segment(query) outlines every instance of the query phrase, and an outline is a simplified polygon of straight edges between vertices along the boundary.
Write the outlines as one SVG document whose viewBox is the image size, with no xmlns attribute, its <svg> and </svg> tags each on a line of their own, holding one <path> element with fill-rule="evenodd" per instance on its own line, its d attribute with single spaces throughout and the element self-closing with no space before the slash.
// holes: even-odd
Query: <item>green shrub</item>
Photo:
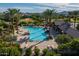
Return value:
<svg viewBox="0 0 79 59">
<path fill-rule="evenodd" d="M 25 54 L 26 56 L 30 56 L 32 53 L 32 52 L 31 48 L 27 48 L 29 49 L 26 49 L 26 53 Z"/>
<path fill-rule="evenodd" d="M 44 49 L 43 52 L 43 56 L 60 56 L 62 54 L 60 54 L 54 50 L 50 51 L 48 49 Z"/>
<path fill-rule="evenodd" d="M 6 48 L 7 47 L 1 47 L 0 50 L 0 56 L 6 56 L 7 51 L 8 52 Z"/>
<path fill-rule="evenodd" d="M 20 49 L 19 51 L 17 47 L 1 47 L 0 50 L 0 55 L 5 56 L 20 56 L 21 54 Z"/>
<path fill-rule="evenodd" d="M 47 51 L 46 55 L 44 56 L 55 56 L 56 54 L 56 53 L 51 51 Z"/>
<path fill-rule="evenodd" d="M 21 54 L 21 53 L 17 47 L 10 47 L 9 56 L 20 56 Z"/>
<path fill-rule="evenodd" d="M 28 22 L 22 21 L 18 24 L 21 25 L 26 25 L 27 23 Z"/>
<path fill-rule="evenodd" d="M 66 56 L 66 55 L 70 56 L 73 55 L 77 55 L 75 56 L 79 55 L 79 39 L 75 39 L 70 42 L 65 44 L 63 44 L 58 46 L 59 53 L 62 55 Z"/>
<path fill-rule="evenodd" d="M 36 47 L 34 50 L 35 56 L 38 56 L 40 52 L 40 49 Z"/>
<path fill-rule="evenodd" d="M 47 53 L 48 49 L 45 49 L 41 52 L 43 52 L 43 56 Z"/>
<path fill-rule="evenodd" d="M 79 23 L 76 28 L 78 31 L 79 29 Z"/>
<path fill-rule="evenodd" d="M 60 34 L 62 35 L 58 35 L 55 40 L 58 44 L 64 44 L 69 42 L 72 41 L 73 38 L 70 36 L 66 34 Z"/>
</svg>

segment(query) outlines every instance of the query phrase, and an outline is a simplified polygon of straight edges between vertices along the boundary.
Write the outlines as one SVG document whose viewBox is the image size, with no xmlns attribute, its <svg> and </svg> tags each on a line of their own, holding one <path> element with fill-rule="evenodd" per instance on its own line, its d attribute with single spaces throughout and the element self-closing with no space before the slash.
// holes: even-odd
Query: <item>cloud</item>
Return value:
<svg viewBox="0 0 79 59">
<path fill-rule="evenodd" d="M 45 7 L 56 8 L 63 8 L 67 7 L 71 8 L 75 8 L 79 7 L 79 4 L 77 3 L 49 3 L 45 4 L 41 3 L 42 4 L 37 4 Z"/>
<path fill-rule="evenodd" d="M 11 8 L 22 9 L 29 9 L 27 10 L 32 9 L 34 8 L 30 7 L 13 7 Z"/>
<path fill-rule="evenodd" d="M 68 5 L 70 3 L 40 3 L 37 5 L 40 5 L 48 7 L 52 7 L 57 8 Z"/>
<path fill-rule="evenodd" d="M 11 5 L 13 6 L 10 6 L 8 5 L 7 7 L 5 6 L 6 7 L 0 6 L 0 11 L 4 11 L 8 9 L 9 8 L 13 8 L 20 9 L 22 13 L 23 12 L 42 12 L 47 9 L 55 9 L 60 12 L 61 11 L 66 11 L 75 10 L 79 10 L 79 4 L 77 3 L 31 3 L 27 4 L 28 3 L 24 4 L 21 4 L 17 5 L 19 4 L 14 5 L 14 7 L 12 3 Z M 7 4 L 6 3 L 6 5 L 7 5 Z"/>
<path fill-rule="evenodd" d="M 0 11 L 4 12 L 5 11 L 10 8 L 20 9 L 21 12 L 24 12 L 29 10 L 33 10 L 33 8 L 31 7 L 0 7 Z"/>
</svg>

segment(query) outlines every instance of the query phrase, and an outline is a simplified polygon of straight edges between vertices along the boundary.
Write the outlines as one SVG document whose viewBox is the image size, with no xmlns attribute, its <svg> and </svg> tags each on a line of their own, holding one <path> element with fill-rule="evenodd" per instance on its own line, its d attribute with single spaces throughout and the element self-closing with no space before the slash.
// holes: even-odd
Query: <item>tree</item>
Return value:
<svg viewBox="0 0 79 59">
<path fill-rule="evenodd" d="M 6 36 L 2 36 L 5 38 L 8 36 L 7 35 L 10 37 L 10 39 L 14 39 L 15 34 L 15 30 L 16 30 L 18 34 L 18 27 L 19 21 L 21 16 L 20 11 L 19 9 L 8 9 L 8 10 L 4 12 L 4 14 L 5 18 L 3 19 L 9 19 L 4 21 L 9 24 L 8 27 L 7 27 L 5 32 L 10 34 L 7 34 L 6 35 Z M 14 42 L 12 41 L 11 41 L 12 43 Z"/>
<path fill-rule="evenodd" d="M 14 33 L 16 28 L 18 28 L 18 24 L 20 17 L 20 10 L 18 9 L 9 9 L 5 12 L 4 13 L 5 15 L 3 16 L 7 16 L 5 17 L 9 20 L 9 24 L 10 26 L 9 27 L 12 31 L 13 35 Z"/>
<path fill-rule="evenodd" d="M 38 21 L 42 20 L 41 19 L 41 15 L 38 13 L 33 13 L 31 16 L 32 19 Z"/>
<path fill-rule="evenodd" d="M 66 34 L 60 34 L 62 35 L 58 35 L 55 40 L 58 44 L 64 44 L 69 42 L 72 41 L 73 38 L 70 36 Z"/>
<path fill-rule="evenodd" d="M 11 37 L 10 36 L 10 34 L 8 28 L 9 24 L 5 21 L 4 20 L 0 20 L 0 38 L 7 41 L 6 37 L 7 38 Z M 8 40 L 9 40 L 9 39 L 8 38 Z"/>
<path fill-rule="evenodd" d="M 53 10 L 47 9 L 47 10 L 43 12 L 43 15 L 45 19 L 47 21 L 47 25 L 49 22 L 50 24 L 53 17 L 56 13 L 55 10 Z"/>
<path fill-rule="evenodd" d="M 47 25 L 49 26 L 49 31 L 52 23 L 51 22 L 51 21 L 54 15 L 56 14 L 55 10 L 52 10 L 48 9 L 43 12 L 43 16 L 45 20 Z M 51 38 L 50 31 L 49 33 L 49 38 Z"/>
<path fill-rule="evenodd" d="M 41 21 L 43 23 L 42 15 L 39 13 L 33 13 L 31 16 L 31 17 L 33 20 L 33 24 L 36 25 L 41 25 Z"/>
</svg>

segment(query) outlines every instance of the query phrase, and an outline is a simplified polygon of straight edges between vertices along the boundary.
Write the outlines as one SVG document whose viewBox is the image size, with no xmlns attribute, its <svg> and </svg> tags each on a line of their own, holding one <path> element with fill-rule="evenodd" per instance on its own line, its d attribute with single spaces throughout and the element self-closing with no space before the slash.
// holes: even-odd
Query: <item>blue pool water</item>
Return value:
<svg viewBox="0 0 79 59">
<path fill-rule="evenodd" d="M 30 34 L 29 37 L 30 39 L 28 40 L 33 41 L 40 41 L 47 40 L 47 33 L 45 32 L 45 28 L 39 27 L 27 26 L 29 27 L 26 26 L 24 27 L 23 28 L 23 29 L 28 30 Z"/>
</svg>

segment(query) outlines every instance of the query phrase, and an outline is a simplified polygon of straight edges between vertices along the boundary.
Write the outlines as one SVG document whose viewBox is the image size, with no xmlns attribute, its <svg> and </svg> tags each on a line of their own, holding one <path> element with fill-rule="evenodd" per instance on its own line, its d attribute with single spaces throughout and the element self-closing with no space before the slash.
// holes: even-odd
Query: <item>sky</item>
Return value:
<svg viewBox="0 0 79 59">
<path fill-rule="evenodd" d="M 0 12 L 4 12 L 5 11 L 9 8 L 13 8 L 20 9 L 20 11 L 26 13 L 27 12 L 32 13 L 34 13 L 37 12 L 35 13 L 40 12 L 38 13 L 45 11 L 47 9 L 54 9 L 58 12 L 66 11 L 79 10 L 79 3 L 0 3 Z"/>
</svg>

